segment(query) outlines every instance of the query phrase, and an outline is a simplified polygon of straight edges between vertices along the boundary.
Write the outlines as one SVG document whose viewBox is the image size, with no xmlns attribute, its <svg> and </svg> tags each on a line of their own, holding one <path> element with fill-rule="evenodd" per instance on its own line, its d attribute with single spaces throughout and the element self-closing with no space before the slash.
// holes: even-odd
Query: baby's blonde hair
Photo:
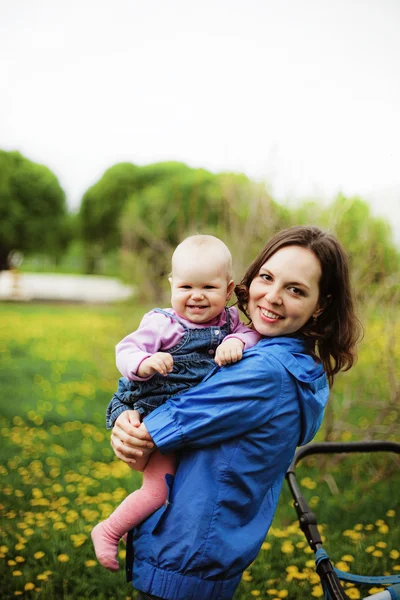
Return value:
<svg viewBox="0 0 400 600">
<path fill-rule="evenodd" d="M 218 256 L 224 264 L 226 271 L 228 280 L 232 280 L 233 276 L 232 257 L 230 251 L 224 242 L 218 238 L 212 235 L 202 234 L 196 234 L 187 237 L 177 246 L 172 256 L 172 267 L 173 267 L 175 259 L 183 252 L 192 247 L 202 250 L 210 255 L 210 260 Z"/>
</svg>

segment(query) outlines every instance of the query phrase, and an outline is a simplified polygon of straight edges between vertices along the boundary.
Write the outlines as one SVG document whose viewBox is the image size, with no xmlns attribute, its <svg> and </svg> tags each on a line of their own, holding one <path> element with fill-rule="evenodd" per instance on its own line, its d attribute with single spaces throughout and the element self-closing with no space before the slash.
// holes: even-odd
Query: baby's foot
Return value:
<svg viewBox="0 0 400 600">
<path fill-rule="evenodd" d="M 119 538 L 108 532 L 104 526 L 104 521 L 95 526 L 92 530 L 91 535 L 95 550 L 96 556 L 101 565 L 111 571 L 116 571 L 120 568 L 116 557 L 118 548 Z"/>
</svg>

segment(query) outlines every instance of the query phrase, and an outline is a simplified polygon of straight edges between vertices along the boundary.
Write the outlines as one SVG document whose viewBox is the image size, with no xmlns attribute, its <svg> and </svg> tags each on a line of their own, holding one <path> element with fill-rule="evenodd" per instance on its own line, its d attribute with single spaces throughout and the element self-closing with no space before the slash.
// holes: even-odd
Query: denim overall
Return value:
<svg viewBox="0 0 400 600">
<path fill-rule="evenodd" d="M 166 377 L 158 373 L 154 374 L 151 379 L 143 381 L 132 381 L 122 378 L 126 392 L 120 395 L 120 400 L 125 404 L 133 405 L 133 409 L 138 410 L 144 417 L 162 404 L 170 397 L 179 394 L 200 383 L 216 364 L 214 360 L 216 349 L 230 332 L 230 315 L 229 310 L 225 309 L 226 315 L 226 323 L 222 327 L 214 326 L 193 329 L 187 327 L 185 323 L 176 316 L 161 309 L 155 309 L 155 311 L 163 314 L 179 322 L 184 329 L 184 335 L 178 344 L 165 351 L 171 354 L 174 360 L 173 369 Z"/>
</svg>

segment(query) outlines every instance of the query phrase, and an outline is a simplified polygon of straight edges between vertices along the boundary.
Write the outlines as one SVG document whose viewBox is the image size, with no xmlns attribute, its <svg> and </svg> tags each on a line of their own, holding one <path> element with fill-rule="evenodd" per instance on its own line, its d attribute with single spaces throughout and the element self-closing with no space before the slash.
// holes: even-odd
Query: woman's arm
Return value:
<svg viewBox="0 0 400 600">
<path fill-rule="evenodd" d="M 271 419 L 280 406 L 284 369 L 278 360 L 255 347 L 244 354 L 243 359 L 239 362 L 219 369 L 197 386 L 181 395 L 173 397 L 146 417 L 144 423 L 154 442 L 162 453 L 175 451 L 184 446 L 202 447 L 217 443 L 243 435 L 260 427 Z"/>
</svg>

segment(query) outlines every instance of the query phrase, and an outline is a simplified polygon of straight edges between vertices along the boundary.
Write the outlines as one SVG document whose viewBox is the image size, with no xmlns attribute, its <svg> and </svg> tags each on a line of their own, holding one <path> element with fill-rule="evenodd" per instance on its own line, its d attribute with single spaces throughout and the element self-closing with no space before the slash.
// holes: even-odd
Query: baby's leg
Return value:
<svg viewBox="0 0 400 600">
<path fill-rule="evenodd" d="M 143 472 L 143 480 L 142 487 L 129 495 L 123 501 L 107 519 L 95 527 L 91 532 L 97 558 L 102 565 L 112 571 L 118 570 L 119 566 L 116 557 L 119 540 L 127 532 L 139 524 L 165 503 L 167 496 L 167 488 L 165 480 L 165 474 L 175 474 L 175 455 L 171 453 L 163 456 L 157 449 L 149 458 Z"/>
</svg>

